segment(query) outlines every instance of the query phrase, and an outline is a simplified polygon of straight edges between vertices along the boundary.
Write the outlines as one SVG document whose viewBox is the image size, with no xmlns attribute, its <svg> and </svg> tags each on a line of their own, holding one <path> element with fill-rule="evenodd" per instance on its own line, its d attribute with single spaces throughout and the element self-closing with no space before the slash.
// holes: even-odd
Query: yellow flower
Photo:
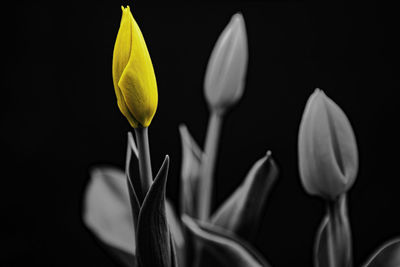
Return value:
<svg viewBox="0 0 400 267">
<path fill-rule="evenodd" d="M 143 37 L 139 27 L 133 17 L 130 10 L 129 5 L 126 8 L 122 7 L 122 16 L 120 26 L 114 47 L 112 71 L 114 85 L 118 106 L 123 115 L 127 118 L 132 127 L 148 127 L 157 109 L 158 96 L 156 80 L 152 63 Z"/>
</svg>

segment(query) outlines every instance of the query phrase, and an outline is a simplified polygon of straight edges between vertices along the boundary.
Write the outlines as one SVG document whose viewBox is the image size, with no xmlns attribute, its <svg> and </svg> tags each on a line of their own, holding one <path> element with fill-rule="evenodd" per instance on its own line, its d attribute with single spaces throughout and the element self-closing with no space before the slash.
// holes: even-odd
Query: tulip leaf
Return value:
<svg viewBox="0 0 400 267">
<path fill-rule="evenodd" d="M 166 215 L 171 235 L 175 245 L 177 257 L 179 262 L 178 266 L 185 266 L 185 244 L 184 233 L 182 228 L 181 223 L 176 214 L 172 205 L 168 199 L 166 201 Z"/>
<path fill-rule="evenodd" d="M 127 267 L 136 267 L 138 266 L 136 257 L 131 253 L 128 253 L 115 247 L 108 245 L 104 243 L 100 242 L 100 243 L 113 258 L 114 259 L 121 265 Z"/>
<path fill-rule="evenodd" d="M 128 136 L 127 153 L 126 159 L 125 172 L 130 175 L 128 176 L 131 178 L 131 182 L 140 205 L 142 204 L 144 198 L 144 194 L 142 191 L 141 178 L 140 180 L 139 162 L 138 149 L 131 132 L 128 132 Z M 131 156 L 131 155 L 133 151 L 133 156 Z"/>
<path fill-rule="evenodd" d="M 347 207 L 346 194 L 340 196 L 338 200 L 334 203 L 330 203 L 332 207 L 323 220 L 317 233 L 314 249 L 314 263 L 316 267 L 332 266 L 330 262 L 332 259 L 335 266 L 346 267 L 352 266 L 352 247 L 351 232 L 347 212 Z M 333 244 L 333 255 L 331 255 L 329 244 Z"/>
<path fill-rule="evenodd" d="M 138 196 L 135 189 L 141 188 L 140 184 L 135 186 L 132 181 L 132 169 L 139 170 L 138 163 L 138 151 L 131 133 L 128 131 L 128 140 L 127 151 L 125 171 L 126 172 L 127 184 L 129 195 L 130 205 L 132 213 L 133 219 L 133 226 L 135 230 L 137 227 L 138 218 L 140 210 L 140 204 Z M 134 160 L 132 160 L 132 150 L 135 155 Z M 134 162 L 136 167 L 137 168 L 133 168 Z M 139 175 L 138 172 L 136 178 Z M 141 179 L 136 179 L 139 180 Z"/>
<path fill-rule="evenodd" d="M 133 220 L 130 206 L 129 205 L 129 196 L 126 184 L 125 174 L 121 171 L 117 169 L 109 167 L 98 167 L 91 170 L 91 177 L 85 193 L 84 200 L 83 221 L 90 230 L 101 242 L 103 246 L 107 249 L 122 262 L 130 261 L 134 258 L 135 246 L 135 235 L 133 225 Z"/>
<path fill-rule="evenodd" d="M 384 244 L 384 245 L 379 248 L 367 262 L 364 266 L 365 267 L 396 267 L 400 266 L 400 238 L 398 238 Z"/>
<path fill-rule="evenodd" d="M 152 266 L 164 267 L 165 266 L 171 267 L 176 266 L 175 254 L 168 225 L 166 216 L 165 197 L 165 193 L 169 164 L 169 158 L 167 155 L 144 200 L 139 214 L 138 227 L 136 232 L 137 238 L 137 253 L 139 266 L 143 267 Z"/>
<path fill-rule="evenodd" d="M 203 153 L 189 132 L 185 125 L 180 125 L 179 129 L 182 143 L 182 163 L 181 176 L 182 182 L 181 199 L 180 197 L 181 212 L 190 216 L 196 217 L 198 213 L 197 209 L 198 205 L 197 201 L 198 197 L 198 192 L 201 167 L 201 161 Z"/>
<path fill-rule="evenodd" d="M 259 267 L 263 266 L 267 267 L 270 266 L 251 246 L 234 235 L 223 229 L 208 223 L 203 222 L 199 222 L 183 214 L 182 219 L 186 226 L 206 251 L 214 254 L 223 266 L 252 267 Z"/>
<path fill-rule="evenodd" d="M 245 180 L 237 189 L 221 206 L 214 214 L 211 219 L 212 223 L 234 232 L 243 238 L 251 242 L 255 240 L 265 208 L 269 194 L 278 177 L 278 169 L 274 161 L 271 156 L 271 152 L 269 150 L 265 156 L 256 162 L 249 172 Z"/>
</svg>

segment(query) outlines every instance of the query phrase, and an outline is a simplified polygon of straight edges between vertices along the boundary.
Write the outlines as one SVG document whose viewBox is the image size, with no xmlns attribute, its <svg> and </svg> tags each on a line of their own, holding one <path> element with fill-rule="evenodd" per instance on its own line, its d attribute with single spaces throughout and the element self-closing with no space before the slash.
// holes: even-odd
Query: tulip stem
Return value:
<svg viewBox="0 0 400 267">
<path fill-rule="evenodd" d="M 145 196 L 149 189 L 153 181 L 151 165 L 150 153 L 148 135 L 148 127 L 137 127 L 139 128 L 134 128 L 137 142 L 139 158 L 139 168 L 141 184 L 143 196 Z"/>
<path fill-rule="evenodd" d="M 327 242 L 328 242 L 327 247 L 328 245 L 328 253 L 329 267 L 338 267 L 336 264 L 336 254 L 337 256 L 336 249 L 337 251 L 336 244 L 336 225 L 335 204 L 328 200 L 327 205 L 327 212 L 329 220 L 328 223 L 328 230 L 327 228 L 328 233 Z"/>
<path fill-rule="evenodd" d="M 328 251 L 329 267 L 353 267 L 352 252 L 352 247 L 351 234 L 349 222 L 347 212 L 347 207 L 346 194 L 343 194 L 333 201 L 331 200 L 327 202 L 327 213 L 329 217 L 327 243 L 328 241 Z"/>
<path fill-rule="evenodd" d="M 211 205 L 212 201 L 213 185 L 213 177 L 217 155 L 219 139 L 221 129 L 222 121 L 222 112 L 212 111 L 209 120 L 205 144 L 205 152 L 203 156 L 202 164 L 201 168 L 200 191 L 198 195 L 199 197 L 198 202 L 198 218 L 203 221 L 207 221 L 210 215 Z"/>
</svg>

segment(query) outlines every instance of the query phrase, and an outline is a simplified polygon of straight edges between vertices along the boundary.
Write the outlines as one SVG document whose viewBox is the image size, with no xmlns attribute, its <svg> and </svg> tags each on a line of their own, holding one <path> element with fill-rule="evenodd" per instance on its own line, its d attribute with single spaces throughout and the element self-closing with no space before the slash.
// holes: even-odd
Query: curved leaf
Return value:
<svg viewBox="0 0 400 267">
<path fill-rule="evenodd" d="M 138 218 L 140 210 L 140 203 L 137 192 L 136 194 L 137 189 L 141 188 L 140 184 L 135 187 L 132 181 L 132 174 L 131 174 L 133 167 L 132 155 L 132 151 L 134 152 L 135 156 L 136 170 L 139 170 L 138 163 L 138 151 L 135 144 L 132 134 L 128 131 L 128 140 L 126 160 L 125 169 L 127 184 L 129 195 L 130 205 L 133 218 L 133 229 L 136 229 L 137 227 Z M 138 172 L 136 178 L 139 175 Z"/>
<path fill-rule="evenodd" d="M 182 159 L 181 178 L 182 186 L 180 199 L 181 211 L 182 213 L 187 214 L 193 217 L 196 217 L 198 213 L 197 208 L 198 191 L 201 168 L 201 161 L 203 153 L 189 132 L 185 125 L 180 125 L 179 128 L 181 138 L 182 146 Z"/>
<path fill-rule="evenodd" d="M 263 266 L 267 267 L 270 266 L 252 247 L 232 234 L 230 234 L 222 229 L 207 223 L 198 222 L 186 215 L 182 215 L 183 222 L 194 236 L 206 250 L 215 255 L 224 266 L 234 267 L 232 266 L 241 267 L 259 267 Z"/>
<path fill-rule="evenodd" d="M 379 248 L 367 262 L 364 266 L 365 267 L 396 267 L 400 266 L 400 238 L 397 238 L 384 244 L 383 246 Z"/>
<path fill-rule="evenodd" d="M 91 178 L 86 190 L 84 198 L 84 202 L 83 219 L 86 225 L 94 234 L 98 238 L 107 246 L 123 252 L 133 257 L 135 250 L 135 235 L 133 227 L 133 219 L 129 202 L 128 190 L 124 173 L 118 169 L 105 167 L 98 167 L 91 170 Z"/>
<path fill-rule="evenodd" d="M 172 205 L 168 199 L 166 201 L 166 215 L 168 223 L 172 238 L 174 242 L 177 254 L 177 256 L 179 264 L 178 266 L 185 266 L 185 242 L 184 233 L 182 228 L 181 223 L 176 214 Z"/>
<path fill-rule="evenodd" d="M 167 155 L 144 200 L 139 214 L 138 227 L 136 232 L 137 238 L 137 254 L 139 266 L 146 267 L 152 266 L 163 267 L 169 267 L 176 266 L 174 247 L 171 243 L 171 238 L 166 216 L 165 199 L 165 190 L 168 172 L 169 162 L 169 158 Z"/>
<path fill-rule="evenodd" d="M 212 217 L 212 223 L 234 232 L 243 238 L 249 241 L 254 241 L 258 232 L 267 201 L 269 193 L 278 178 L 278 169 L 274 161 L 271 156 L 271 152 L 269 150 L 265 156 L 256 162 L 248 173 L 246 178 L 244 181 L 236 190 L 219 208 Z"/>
<path fill-rule="evenodd" d="M 139 154 L 137 146 L 134 140 L 133 136 L 131 132 L 128 132 L 128 144 L 129 146 L 132 150 L 133 151 L 136 158 L 137 160 L 138 158 L 138 154 Z"/>
<path fill-rule="evenodd" d="M 136 267 L 138 266 L 136 257 L 131 253 L 128 253 L 115 247 L 108 245 L 104 243 L 100 242 L 100 243 L 104 249 L 105 248 L 108 253 L 111 254 L 114 259 L 123 266 L 128 267 Z"/>
</svg>

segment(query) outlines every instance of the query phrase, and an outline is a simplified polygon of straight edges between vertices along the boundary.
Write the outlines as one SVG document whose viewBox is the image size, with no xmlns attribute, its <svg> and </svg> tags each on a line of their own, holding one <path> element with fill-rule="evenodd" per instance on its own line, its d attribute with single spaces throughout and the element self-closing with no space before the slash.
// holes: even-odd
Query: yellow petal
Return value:
<svg viewBox="0 0 400 267">
<path fill-rule="evenodd" d="M 129 60 L 122 74 L 118 83 L 118 87 L 121 91 L 127 107 L 129 111 L 137 122 L 139 122 L 141 126 L 145 127 L 149 126 L 157 108 L 158 96 L 156 80 L 153 67 L 150 56 L 148 52 L 147 47 L 141 32 L 128 7 L 126 16 L 129 23 L 132 40 L 130 46 L 130 55 Z"/>
<path fill-rule="evenodd" d="M 130 14 L 129 6 L 126 8 L 122 7 L 122 16 L 119 30 L 117 36 L 114 48 L 113 56 L 112 73 L 115 92 L 117 99 L 118 106 L 123 115 L 125 116 L 133 127 L 137 127 L 138 124 L 129 110 L 126 104 L 123 96 L 121 91 L 118 86 L 118 83 L 123 72 L 125 68 L 128 63 L 131 53 L 132 41 L 132 22 L 129 15 Z"/>
</svg>

